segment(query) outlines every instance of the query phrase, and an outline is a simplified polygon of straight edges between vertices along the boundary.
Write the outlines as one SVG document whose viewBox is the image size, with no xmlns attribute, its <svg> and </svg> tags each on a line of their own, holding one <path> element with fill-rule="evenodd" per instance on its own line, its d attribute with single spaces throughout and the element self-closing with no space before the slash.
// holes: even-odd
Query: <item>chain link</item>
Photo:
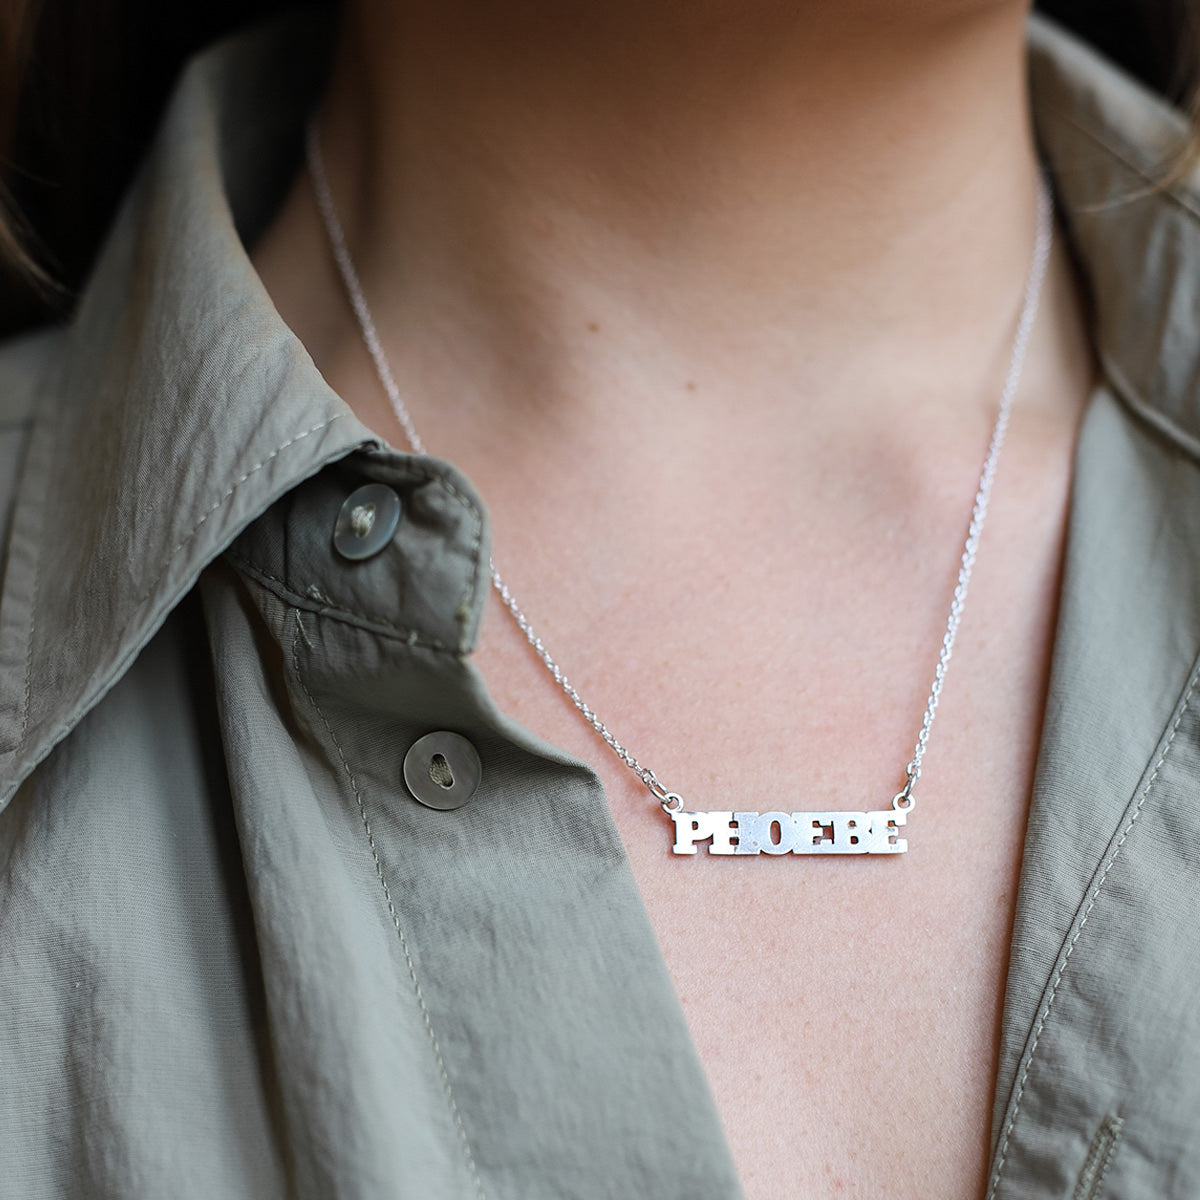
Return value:
<svg viewBox="0 0 1200 1200">
<path fill-rule="evenodd" d="M 1040 296 L 1053 244 L 1053 200 L 1045 180 L 1039 175 L 1037 198 L 1037 230 L 1034 250 L 998 413 L 989 443 L 975 498 L 946 626 L 921 726 L 911 760 L 906 768 L 905 784 L 897 798 L 908 802 L 897 807 L 912 808 L 912 791 L 921 774 L 922 765 L 955 642 L 965 608 L 970 580 L 976 559 L 998 465 L 1036 318 Z"/>
<path fill-rule="evenodd" d="M 1000 404 L 977 489 L 946 626 L 922 722 L 903 785 L 892 801 L 894 807 L 908 812 L 914 806 L 913 790 L 921 775 L 923 761 L 963 613 L 997 469 L 1033 328 L 1053 242 L 1053 202 L 1047 183 L 1039 175 L 1037 199 L 1037 232 L 1033 257 Z M 317 204 L 338 270 L 378 377 L 413 453 L 427 454 L 388 363 L 338 217 L 322 156 L 316 120 L 309 124 L 307 136 L 307 161 Z M 488 566 L 495 591 L 536 654 L 564 694 L 609 748 L 642 782 L 667 813 L 679 811 L 685 806 L 681 796 L 670 790 L 612 732 L 571 683 L 530 622 L 492 559 Z"/>
</svg>

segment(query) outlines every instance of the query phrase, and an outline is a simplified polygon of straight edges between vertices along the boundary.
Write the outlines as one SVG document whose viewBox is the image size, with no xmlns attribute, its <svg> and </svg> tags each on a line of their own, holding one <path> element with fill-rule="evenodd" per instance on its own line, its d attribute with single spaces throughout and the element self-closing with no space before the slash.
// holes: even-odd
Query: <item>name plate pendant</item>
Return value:
<svg viewBox="0 0 1200 1200">
<path fill-rule="evenodd" d="M 675 829 L 674 855 L 695 855 L 702 844 L 710 855 L 736 855 L 899 854 L 907 852 L 907 841 L 898 833 L 906 824 L 907 808 L 897 807 L 889 810 L 860 812 L 760 812 L 667 810 Z"/>
</svg>

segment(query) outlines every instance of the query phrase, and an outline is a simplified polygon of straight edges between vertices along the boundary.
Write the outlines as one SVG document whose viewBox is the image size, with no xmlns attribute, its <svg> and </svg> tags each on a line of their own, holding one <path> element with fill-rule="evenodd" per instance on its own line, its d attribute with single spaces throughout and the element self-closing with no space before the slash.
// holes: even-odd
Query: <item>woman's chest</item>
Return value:
<svg viewBox="0 0 1200 1200">
<path fill-rule="evenodd" d="M 696 856 L 674 855 L 672 820 L 523 653 L 527 649 L 495 618 L 478 657 L 501 708 L 596 767 L 705 1070 L 749 1200 L 781 1200 L 799 1195 L 971 1195 L 981 1192 L 987 1165 L 1002 1000 L 1025 822 L 1040 726 L 1057 588 L 1058 540 L 1053 536 L 1020 570 L 1003 554 L 981 573 L 980 586 L 942 706 L 907 828 L 908 854 L 883 856 L 711 855 L 701 840 Z M 911 755 L 938 649 L 940 615 L 930 614 L 926 636 L 887 636 L 888 621 L 903 627 L 912 613 L 902 604 L 837 608 L 824 588 L 807 610 L 799 585 L 793 605 L 751 611 L 733 634 L 721 635 L 717 606 L 701 594 L 658 619 L 645 645 L 617 619 L 607 646 L 584 643 L 585 675 L 572 679 L 627 746 L 694 810 L 802 812 L 887 809 Z"/>
<path fill-rule="evenodd" d="M 717 1103 L 748 1198 L 781 1200 L 798 1195 L 906 1196 L 981 1195 L 987 1166 L 1002 1003 L 1029 782 L 1011 770 L 1007 787 L 972 783 L 963 765 L 942 759 L 944 786 L 931 787 L 907 829 L 911 850 L 905 857 L 861 858 L 769 856 L 742 861 L 711 857 L 681 864 L 640 848 L 630 850 L 637 878 Z"/>
</svg>

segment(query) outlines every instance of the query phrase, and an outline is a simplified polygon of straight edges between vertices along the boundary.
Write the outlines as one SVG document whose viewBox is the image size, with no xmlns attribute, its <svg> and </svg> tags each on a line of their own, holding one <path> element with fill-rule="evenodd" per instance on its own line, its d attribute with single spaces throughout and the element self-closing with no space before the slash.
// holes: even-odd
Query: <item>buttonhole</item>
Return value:
<svg viewBox="0 0 1200 1200">
<path fill-rule="evenodd" d="M 1081 1172 L 1072 1195 L 1072 1200 L 1096 1200 L 1108 1189 L 1103 1188 L 1104 1180 L 1120 1142 L 1124 1121 L 1117 1114 L 1108 1114 L 1100 1124 L 1091 1143 Z"/>
<path fill-rule="evenodd" d="M 437 753 L 432 756 L 429 767 L 429 775 L 432 782 L 446 789 L 452 788 L 454 784 L 454 779 L 452 771 L 444 755 Z"/>
<path fill-rule="evenodd" d="M 352 510 L 350 516 L 350 522 L 354 535 L 360 539 L 366 538 L 373 526 L 376 514 L 376 510 L 373 504 L 356 505 Z"/>
</svg>

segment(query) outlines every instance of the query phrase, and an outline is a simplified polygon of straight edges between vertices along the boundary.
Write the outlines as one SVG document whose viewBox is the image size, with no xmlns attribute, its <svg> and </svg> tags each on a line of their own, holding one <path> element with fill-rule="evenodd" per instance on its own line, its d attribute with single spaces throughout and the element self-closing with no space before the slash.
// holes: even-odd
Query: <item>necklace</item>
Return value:
<svg viewBox="0 0 1200 1200">
<path fill-rule="evenodd" d="M 603 741 L 642 782 L 674 824 L 674 854 L 694 856 L 700 843 L 713 855 L 899 854 L 907 851 L 907 840 L 899 835 L 914 804 L 913 790 L 921 775 L 922 764 L 965 605 L 999 459 L 1035 320 L 1053 240 L 1053 202 L 1045 180 L 1038 176 L 1036 241 L 999 406 L 978 484 L 949 613 L 922 722 L 901 790 L 894 795 L 890 808 L 871 811 L 691 811 L 680 795 L 661 784 L 656 774 L 625 747 L 577 691 L 543 643 L 492 560 L 489 574 L 498 596 L 556 684 Z M 414 454 L 427 454 L 389 367 L 336 211 L 321 152 L 316 121 L 311 122 L 307 134 L 307 163 L 318 207 L 338 270 L 380 383 Z"/>
</svg>

